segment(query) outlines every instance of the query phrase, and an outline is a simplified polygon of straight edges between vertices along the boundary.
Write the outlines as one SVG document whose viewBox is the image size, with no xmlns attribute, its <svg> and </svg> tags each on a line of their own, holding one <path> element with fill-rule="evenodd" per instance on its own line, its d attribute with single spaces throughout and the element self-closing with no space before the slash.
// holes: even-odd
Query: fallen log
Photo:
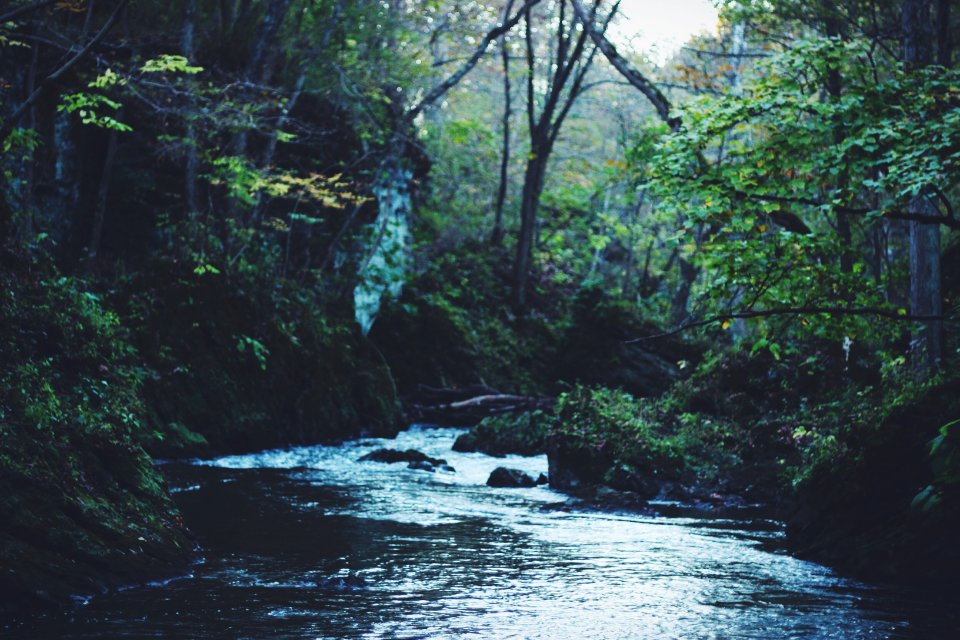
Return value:
<svg viewBox="0 0 960 640">
<path fill-rule="evenodd" d="M 451 388 L 440 388 L 418 383 L 415 390 L 408 399 L 412 403 L 426 405 L 449 403 L 465 400 L 481 396 L 496 395 L 502 395 L 501 391 L 483 384 L 475 384 L 463 387 Z"/>
<path fill-rule="evenodd" d="M 408 417 L 413 421 L 455 426 L 472 426 L 478 423 L 484 418 L 505 413 L 539 410 L 552 410 L 556 399 L 548 397 L 525 396 L 506 394 L 487 394 L 456 401 L 432 404 L 410 404 L 407 408 Z"/>
</svg>

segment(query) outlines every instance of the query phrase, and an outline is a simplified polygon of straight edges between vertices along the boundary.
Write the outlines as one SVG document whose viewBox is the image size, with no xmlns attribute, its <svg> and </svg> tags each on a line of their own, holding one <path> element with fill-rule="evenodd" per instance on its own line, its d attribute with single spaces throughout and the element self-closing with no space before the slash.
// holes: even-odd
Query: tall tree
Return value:
<svg viewBox="0 0 960 640">
<path fill-rule="evenodd" d="M 550 61 L 543 78 L 538 78 L 538 57 L 533 10 L 527 9 L 524 22 L 525 28 L 524 35 L 527 69 L 527 121 L 530 144 L 525 170 L 521 199 L 520 229 L 514 265 L 513 302 L 517 312 L 524 312 L 527 305 L 528 283 L 537 224 L 537 215 L 545 184 L 546 171 L 550 157 L 564 122 L 584 87 L 584 80 L 592 64 L 597 49 L 595 45 L 587 53 L 588 29 L 576 27 L 583 18 L 578 18 L 566 0 L 561 0 L 557 5 L 557 15 L 548 17 L 554 21 L 554 35 L 547 45 L 550 49 Z M 603 34 L 618 9 L 619 1 L 599 28 Z M 600 2 L 597 0 L 586 20 L 594 22 Z M 546 86 L 545 94 L 538 100 L 538 86 Z"/>
<path fill-rule="evenodd" d="M 510 155 L 510 142 L 511 132 L 510 127 L 512 115 L 512 100 L 510 70 L 510 55 L 507 43 L 506 33 L 500 36 L 500 49 L 503 80 L 504 105 L 501 128 L 502 139 L 498 186 L 495 202 L 495 219 L 490 241 L 495 245 L 499 245 L 503 238 L 503 213 L 508 187 L 508 174 Z M 515 0 L 509 0 L 504 10 L 504 20 L 508 19 Z"/>
<path fill-rule="evenodd" d="M 909 223 L 910 299 L 911 314 L 919 316 L 940 316 L 942 311 L 940 238 L 940 226 L 912 219 Z M 903 59 L 906 69 L 916 71 L 932 63 L 930 16 L 931 0 L 902 0 Z M 914 331 L 911 341 L 911 363 L 918 375 L 925 376 L 938 367 L 942 357 L 942 320 L 929 320 L 924 322 Z M 931 191 L 934 185 L 928 185 L 927 191 L 916 194 L 909 202 L 909 213 L 927 215 L 936 214 L 936 210 L 931 201 Z"/>
<path fill-rule="evenodd" d="M 199 152 L 197 146 L 195 124 L 188 118 L 186 128 L 184 178 L 184 201 L 186 213 L 190 214 L 196 212 L 198 208 L 197 190 L 199 165 Z M 192 61 L 195 56 L 195 36 L 197 5 L 197 0 L 185 0 L 183 22 L 181 34 L 181 52 L 187 59 Z"/>
</svg>

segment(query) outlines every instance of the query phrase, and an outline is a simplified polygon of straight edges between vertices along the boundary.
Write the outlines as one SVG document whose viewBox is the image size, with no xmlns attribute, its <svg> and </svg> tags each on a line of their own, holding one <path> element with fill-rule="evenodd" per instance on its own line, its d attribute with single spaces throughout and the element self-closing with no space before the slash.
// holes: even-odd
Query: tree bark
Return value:
<svg viewBox="0 0 960 640">
<path fill-rule="evenodd" d="M 514 265 L 514 308 L 521 313 L 527 308 L 527 300 L 529 273 L 532 263 L 532 251 L 536 229 L 536 219 L 543 188 L 548 153 L 546 140 L 541 139 L 534 142 L 526 167 L 521 200 L 521 225 Z"/>
<path fill-rule="evenodd" d="M 910 310 L 913 315 L 924 316 L 940 316 L 942 312 L 940 244 L 940 230 L 938 225 L 911 221 L 909 225 L 910 281 Z M 943 325 L 942 320 L 931 320 L 921 324 L 911 337 L 911 364 L 919 376 L 924 377 L 940 366 L 942 358 L 942 339 Z M 919 197 L 911 201 L 911 206 L 930 208 L 933 206 L 927 198 Z"/>
<path fill-rule="evenodd" d="M 699 269 L 692 263 L 680 256 L 678 260 L 679 266 L 680 281 L 673 299 L 671 314 L 673 322 L 677 324 L 684 322 L 687 316 L 687 308 L 693 284 L 699 274 Z"/>
<path fill-rule="evenodd" d="M 247 62 L 244 77 L 247 82 L 261 85 L 269 80 L 271 66 L 265 63 L 266 54 L 269 47 L 273 45 L 277 35 L 290 9 L 291 0 L 276 0 L 269 3 L 266 13 L 260 23 L 250 56 Z M 246 155 L 249 137 L 248 129 L 241 129 L 234 138 L 232 145 L 232 153 L 238 156 Z"/>
<path fill-rule="evenodd" d="M 851 273 L 853 268 L 852 235 L 850 220 L 846 213 L 837 210 L 836 215 L 837 232 L 840 239 L 840 254 L 839 259 L 841 273 Z M 824 18 L 824 28 L 827 36 L 831 38 L 842 38 L 841 24 L 836 5 L 833 0 L 825 0 L 823 4 Z M 828 70 L 826 88 L 831 100 L 837 102 L 841 101 L 843 90 L 843 79 L 840 70 L 836 65 Z M 846 137 L 841 122 L 834 123 L 833 140 L 835 146 L 840 146 Z M 846 170 L 841 170 L 838 180 L 838 189 L 841 193 L 846 190 L 847 184 Z"/>
<path fill-rule="evenodd" d="M 196 139 L 196 130 L 192 121 L 188 117 L 186 128 L 184 178 L 184 201 L 185 211 L 188 215 L 198 211 L 198 188 L 199 156 Z M 195 24 L 197 8 L 197 0 L 186 0 L 184 10 L 184 17 L 181 38 L 181 50 L 183 55 L 192 62 L 195 55 Z"/>
<path fill-rule="evenodd" d="M 247 65 L 246 78 L 260 85 L 267 81 L 269 76 L 269 66 L 266 62 L 269 50 L 274 44 L 281 27 L 290 9 L 291 0 L 273 0 L 268 3 L 267 10 L 260 23 L 260 27 Z"/>
<path fill-rule="evenodd" d="M 101 246 L 110 186 L 117 151 L 119 134 L 116 130 L 112 130 L 109 135 L 97 197 L 93 223 L 87 251 L 87 270 L 91 269 L 98 255 Z"/>
<path fill-rule="evenodd" d="M 556 402 L 553 397 L 521 396 L 505 394 L 490 394 L 477 396 L 440 404 L 411 404 L 408 409 L 411 419 L 442 424 L 454 424 L 472 427 L 486 417 L 508 413 L 539 410 L 544 411 L 552 411 Z"/>
<path fill-rule="evenodd" d="M 510 72 L 509 65 L 509 54 L 506 41 L 506 33 L 500 36 L 500 49 L 503 75 L 504 105 L 502 120 L 502 142 L 498 189 L 495 204 L 495 217 L 491 240 L 493 245 L 501 245 L 503 237 L 503 212 L 508 184 L 508 175 L 510 152 L 510 125 L 512 113 Z M 504 16 L 508 16 L 513 4 L 513 0 L 509 1 L 505 9 Z"/>
<path fill-rule="evenodd" d="M 483 56 L 492 42 L 513 28 L 540 0 L 526 0 L 523 6 L 510 18 L 487 32 L 471 56 L 466 60 L 462 66 L 426 93 L 422 99 L 405 113 L 405 120 L 412 122 L 418 115 L 444 95 L 470 72 Z"/>
<path fill-rule="evenodd" d="M 21 217 L 18 232 L 20 241 L 30 242 L 34 233 L 34 154 L 32 150 L 24 160 L 23 181 L 21 192 Z M 30 67 L 27 75 L 26 96 L 30 95 L 35 91 L 39 61 L 40 44 L 35 44 L 33 48 Z M 35 104 L 29 108 L 27 114 L 26 129 L 35 131 L 37 124 L 37 108 Z"/>
<path fill-rule="evenodd" d="M 909 224 L 910 302 L 911 314 L 917 316 L 940 316 L 942 306 L 939 225 L 912 219 Z M 903 57 L 904 63 L 908 69 L 919 69 L 930 64 L 932 60 L 930 18 L 931 0 L 902 0 Z M 922 322 L 912 334 L 910 346 L 911 365 L 918 378 L 925 378 L 938 367 L 942 358 L 942 320 L 935 319 Z M 916 214 L 936 213 L 932 204 L 926 194 L 920 193 L 909 201 L 909 212 Z"/>
<path fill-rule="evenodd" d="M 952 0 L 938 0 L 937 5 L 937 23 L 938 27 L 937 48 L 937 63 L 949 69 L 952 64 L 954 42 L 953 41 L 953 30 L 951 22 L 951 4 Z"/>
<path fill-rule="evenodd" d="M 579 0 L 571 0 L 578 19 L 584 26 L 585 31 L 608 60 L 626 80 L 643 94 L 655 108 L 659 116 L 674 130 L 679 129 L 681 122 L 679 118 L 671 115 L 671 104 L 661 91 L 648 79 L 628 62 L 607 39 L 602 31 L 597 30 L 595 23 L 584 8 Z"/>
</svg>

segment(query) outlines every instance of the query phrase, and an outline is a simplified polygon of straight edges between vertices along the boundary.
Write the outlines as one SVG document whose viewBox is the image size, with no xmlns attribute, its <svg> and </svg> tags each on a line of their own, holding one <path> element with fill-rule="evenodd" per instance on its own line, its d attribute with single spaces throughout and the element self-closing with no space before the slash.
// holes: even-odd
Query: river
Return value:
<svg viewBox="0 0 960 640">
<path fill-rule="evenodd" d="M 9 640 L 155 638 L 200 639 L 452 638 L 725 639 L 841 638 L 846 640 L 900 638 L 929 640 L 960 637 L 957 608 L 930 595 L 848 580 L 817 564 L 798 560 L 780 551 L 783 532 L 776 522 L 656 517 L 571 511 L 555 508 L 565 497 L 546 488 L 494 489 L 484 485 L 491 470 L 500 464 L 536 474 L 547 470 L 545 456 L 498 458 L 450 451 L 458 430 L 414 427 L 392 440 L 361 440 L 337 446 L 315 446 L 161 465 L 205 557 L 190 576 L 95 597 L 74 611 L 35 619 L 4 632 Z M 416 449 L 449 460 L 456 473 L 409 470 L 404 465 L 357 461 L 364 453 L 383 447 Z"/>
</svg>

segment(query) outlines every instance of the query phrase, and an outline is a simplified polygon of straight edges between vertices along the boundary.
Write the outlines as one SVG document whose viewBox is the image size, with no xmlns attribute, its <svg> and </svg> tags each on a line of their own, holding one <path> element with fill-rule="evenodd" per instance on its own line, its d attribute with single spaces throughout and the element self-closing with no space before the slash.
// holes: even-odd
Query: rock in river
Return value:
<svg viewBox="0 0 960 640">
<path fill-rule="evenodd" d="M 497 467 L 490 475 L 487 481 L 487 485 L 493 487 L 502 487 L 515 488 L 532 487 L 536 486 L 536 481 L 525 473 L 519 470 L 502 467 Z"/>
<path fill-rule="evenodd" d="M 386 463 L 392 463 L 407 462 L 410 469 L 423 470 L 433 472 L 440 470 L 450 472 L 456 471 L 444 459 L 432 458 L 421 452 L 413 449 L 403 450 L 398 450 L 383 448 L 374 451 L 361 457 L 358 461 L 372 461 Z"/>
</svg>

